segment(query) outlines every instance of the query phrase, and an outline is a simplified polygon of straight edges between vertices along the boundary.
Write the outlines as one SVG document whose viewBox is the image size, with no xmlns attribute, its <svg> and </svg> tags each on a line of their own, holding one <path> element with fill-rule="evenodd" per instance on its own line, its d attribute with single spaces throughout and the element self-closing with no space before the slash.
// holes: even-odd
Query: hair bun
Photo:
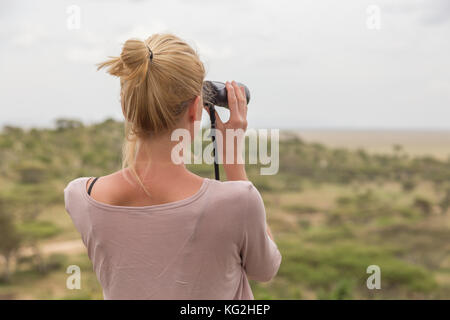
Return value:
<svg viewBox="0 0 450 320">
<path fill-rule="evenodd" d="M 124 72 L 123 79 L 126 80 L 136 79 L 139 82 L 144 81 L 147 75 L 149 61 L 153 54 L 150 54 L 149 48 L 142 40 L 131 39 L 126 41 L 124 45 L 121 53 L 120 58 L 128 72 Z"/>
</svg>

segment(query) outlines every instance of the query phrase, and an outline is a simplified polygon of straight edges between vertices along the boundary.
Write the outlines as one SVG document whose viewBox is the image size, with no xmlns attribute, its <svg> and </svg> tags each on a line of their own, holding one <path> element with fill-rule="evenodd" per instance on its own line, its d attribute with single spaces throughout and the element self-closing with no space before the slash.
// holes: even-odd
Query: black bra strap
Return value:
<svg viewBox="0 0 450 320">
<path fill-rule="evenodd" d="M 88 189 L 88 193 L 90 196 L 92 188 L 94 184 L 98 179 L 98 177 L 95 177 L 91 183 Z"/>
</svg>

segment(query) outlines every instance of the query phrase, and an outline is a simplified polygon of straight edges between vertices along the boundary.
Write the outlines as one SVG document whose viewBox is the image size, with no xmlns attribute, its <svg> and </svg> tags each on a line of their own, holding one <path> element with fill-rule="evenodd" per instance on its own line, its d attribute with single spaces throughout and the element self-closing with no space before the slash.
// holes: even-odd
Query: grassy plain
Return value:
<svg viewBox="0 0 450 320">
<path fill-rule="evenodd" d="M 429 133 L 425 138 L 416 132 L 409 141 L 402 132 L 400 136 L 378 133 L 374 136 L 352 133 L 339 138 L 336 134 L 315 132 L 311 133 L 284 133 L 280 146 L 280 171 L 274 176 L 259 176 L 259 166 L 248 165 L 249 177 L 261 192 L 266 206 L 267 217 L 283 259 L 278 275 L 268 283 L 251 283 L 256 299 L 450 299 L 450 161 L 447 157 L 450 143 L 450 135 Z M 10 276 L 0 281 L 0 299 L 102 299 L 102 293 L 89 260 L 63 204 L 62 191 L 66 183 L 76 177 L 104 175 L 119 168 L 122 131 L 121 123 L 109 120 L 102 123 L 86 126 L 74 121 L 59 122 L 56 129 L 23 130 L 19 128 L 6 127 L 0 135 L 0 215 L 11 218 L 11 226 L 21 237 L 20 247 L 11 260 Z M 73 264 L 80 266 L 82 273 L 82 286 L 80 290 L 66 290 L 66 267 Z M 366 271 L 368 265 L 378 265 L 381 269 L 381 290 L 369 290 L 365 283 L 369 275 Z M 189 167 L 202 176 L 213 178 L 212 166 L 198 165 Z M 5 271 L 5 259 L 0 258 L 0 272 Z M 405 147 L 391 147 L 398 144 Z"/>
</svg>

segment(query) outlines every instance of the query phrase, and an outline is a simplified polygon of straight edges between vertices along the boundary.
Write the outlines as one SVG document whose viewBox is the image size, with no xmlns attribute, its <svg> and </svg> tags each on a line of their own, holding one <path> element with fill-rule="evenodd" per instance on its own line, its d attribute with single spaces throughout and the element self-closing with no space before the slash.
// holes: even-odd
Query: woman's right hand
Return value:
<svg viewBox="0 0 450 320">
<path fill-rule="evenodd" d="M 221 121 L 219 117 L 216 117 L 217 121 L 217 128 L 222 131 L 229 129 L 237 130 L 241 129 L 245 132 L 247 128 L 247 111 L 248 107 L 244 87 L 239 87 L 237 83 L 233 80 L 231 83 L 227 81 L 225 84 L 227 89 L 228 102 L 228 106 L 230 111 L 230 117 L 228 121 L 224 123 Z"/>
</svg>

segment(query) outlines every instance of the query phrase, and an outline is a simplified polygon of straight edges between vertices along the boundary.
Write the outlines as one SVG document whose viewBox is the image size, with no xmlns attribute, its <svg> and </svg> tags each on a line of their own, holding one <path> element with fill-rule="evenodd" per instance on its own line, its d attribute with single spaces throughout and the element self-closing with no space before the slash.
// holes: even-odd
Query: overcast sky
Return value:
<svg viewBox="0 0 450 320">
<path fill-rule="evenodd" d="M 171 32 L 183 38 L 197 48 L 207 68 L 207 78 L 217 80 L 236 80 L 247 84 L 253 94 L 249 108 L 249 126 L 256 128 L 395 128 L 450 129 L 450 0 L 345 0 L 271 1 L 261 0 L 219 1 L 205 0 L 113 1 L 99 0 L 45 1 L 1 0 L 0 5 L 0 125 L 48 126 L 58 117 L 77 118 L 87 122 L 100 121 L 108 117 L 121 118 L 118 80 L 95 68 L 95 64 L 112 55 L 119 55 L 122 43 L 130 37 L 145 38 L 156 32 Z M 73 22 L 72 4 L 80 8 L 80 29 L 68 28 L 67 22 Z M 376 28 L 376 8 L 380 9 L 380 29 Z"/>
</svg>

